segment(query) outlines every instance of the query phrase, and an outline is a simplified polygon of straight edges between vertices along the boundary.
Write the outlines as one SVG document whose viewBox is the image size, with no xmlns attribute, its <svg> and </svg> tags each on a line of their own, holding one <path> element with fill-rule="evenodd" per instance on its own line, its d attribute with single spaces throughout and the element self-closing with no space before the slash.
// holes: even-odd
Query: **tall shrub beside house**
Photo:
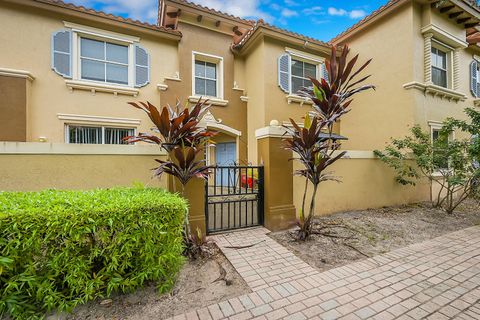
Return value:
<svg viewBox="0 0 480 320">
<path fill-rule="evenodd" d="M 472 108 L 466 108 L 465 112 L 469 121 L 448 118 L 442 123 L 442 127 L 437 138 L 433 142 L 430 133 L 424 131 L 417 125 L 412 127 L 410 135 L 399 139 L 392 139 L 391 143 L 383 151 L 375 150 L 374 154 L 395 171 L 397 182 L 404 185 L 416 185 L 418 180 L 425 179 L 429 181 L 432 206 L 442 208 L 448 213 L 452 213 L 465 200 L 469 197 L 477 194 L 480 175 L 480 168 L 479 164 L 480 152 L 480 112 Z M 433 193 L 433 185 L 437 186 L 435 195 Z"/>
<path fill-rule="evenodd" d="M 303 166 L 304 167 L 294 173 L 305 178 L 305 185 L 299 222 L 298 238 L 304 240 L 308 238 L 312 232 L 318 186 L 322 181 L 339 180 L 326 170 L 347 152 L 339 151 L 341 140 L 345 138 L 333 133 L 333 126 L 342 116 L 350 111 L 350 106 L 354 95 L 365 90 L 374 89 L 373 85 L 360 85 L 371 76 L 361 76 L 361 72 L 367 67 L 371 60 L 369 60 L 360 67 L 355 70 L 358 54 L 348 61 L 347 57 L 349 52 L 348 46 L 344 46 L 337 62 L 337 47 L 332 48 L 330 59 L 326 61 L 326 69 L 329 81 L 323 79 L 319 80 L 311 78 L 312 86 L 301 90 L 299 93 L 313 101 L 313 111 L 306 114 L 303 125 L 298 124 L 290 118 L 291 126 L 284 126 L 289 136 L 285 140 L 285 148 L 294 152 Z M 307 196 L 309 183 L 313 184 L 313 191 L 307 210 Z"/>
<path fill-rule="evenodd" d="M 149 281 L 156 281 L 161 292 L 171 288 L 183 260 L 182 254 L 183 248 L 182 233 L 186 202 L 179 197 L 159 189 L 128 188 L 108 189 L 110 190 L 76 191 L 8 192 L 0 193 L 0 318 L 29 319 L 42 318 L 46 312 L 56 310 L 67 311 L 79 304 L 109 295 L 113 292 L 130 292 Z"/>
</svg>

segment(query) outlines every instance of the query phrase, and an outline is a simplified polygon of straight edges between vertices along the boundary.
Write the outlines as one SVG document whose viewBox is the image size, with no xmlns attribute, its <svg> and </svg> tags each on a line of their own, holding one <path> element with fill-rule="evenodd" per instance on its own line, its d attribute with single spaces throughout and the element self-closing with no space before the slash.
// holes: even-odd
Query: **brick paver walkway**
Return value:
<svg viewBox="0 0 480 320">
<path fill-rule="evenodd" d="M 317 271 L 265 234 L 269 231 L 263 228 L 253 229 L 215 236 L 215 240 L 226 256 L 254 292 L 178 316 L 173 319 L 269 319 L 436 319 L 480 319 L 480 227 L 472 227 L 358 262 L 322 272 Z M 245 246 L 255 244 L 250 247 L 238 249 L 228 248 L 232 246 Z"/>
</svg>

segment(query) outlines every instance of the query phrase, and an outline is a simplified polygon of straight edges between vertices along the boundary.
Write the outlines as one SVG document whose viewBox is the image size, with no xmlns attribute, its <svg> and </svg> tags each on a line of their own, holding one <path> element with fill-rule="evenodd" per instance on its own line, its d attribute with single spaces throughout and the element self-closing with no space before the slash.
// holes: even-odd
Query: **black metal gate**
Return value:
<svg viewBox="0 0 480 320">
<path fill-rule="evenodd" d="M 205 208 L 207 233 L 219 232 L 229 230 L 249 227 L 263 225 L 264 203 L 264 171 L 262 166 L 215 166 L 205 184 Z"/>
</svg>

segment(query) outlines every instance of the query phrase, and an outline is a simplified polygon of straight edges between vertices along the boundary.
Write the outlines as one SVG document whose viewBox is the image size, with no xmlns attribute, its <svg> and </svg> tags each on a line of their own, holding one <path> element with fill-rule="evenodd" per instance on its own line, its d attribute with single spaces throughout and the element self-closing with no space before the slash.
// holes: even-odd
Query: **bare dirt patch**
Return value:
<svg viewBox="0 0 480 320">
<path fill-rule="evenodd" d="M 373 256 L 415 243 L 420 242 L 454 231 L 480 224 L 480 209 L 475 201 L 467 201 L 452 215 L 446 214 L 442 210 L 430 208 L 428 204 L 423 204 L 346 212 L 318 218 L 316 220 L 317 226 L 326 224 L 327 228 L 320 228 L 318 232 L 330 235 L 315 234 L 307 242 L 295 241 L 292 237 L 290 231 L 271 233 L 271 237 L 292 251 L 306 262 L 322 271 L 350 263 L 357 260 L 364 259 L 368 256 Z"/>
<path fill-rule="evenodd" d="M 150 284 L 130 294 L 116 295 L 107 300 L 97 300 L 78 307 L 72 313 L 50 318 L 71 319 L 165 319 L 176 315 L 203 307 L 250 292 L 248 286 L 216 246 L 213 257 L 191 261 L 186 261 L 179 275 L 175 286 L 171 293 L 160 295 L 154 284 Z"/>
</svg>

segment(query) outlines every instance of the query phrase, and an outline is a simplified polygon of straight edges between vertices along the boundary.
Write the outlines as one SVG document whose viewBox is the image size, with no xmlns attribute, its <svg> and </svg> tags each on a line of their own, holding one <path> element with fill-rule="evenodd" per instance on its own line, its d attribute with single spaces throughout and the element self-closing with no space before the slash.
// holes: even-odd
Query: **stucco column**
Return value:
<svg viewBox="0 0 480 320">
<path fill-rule="evenodd" d="M 284 149 L 282 142 L 284 130 L 281 126 L 270 126 L 256 130 L 257 150 L 258 163 L 264 165 L 264 223 L 265 227 L 272 231 L 286 229 L 294 225 L 296 218 L 296 211 L 293 202 L 293 172 L 292 153 Z"/>
<path fill-rule="evenodd" d="M 432 40 L 433 34 L 431 33 L 425 33 L 424 36 L 424 80 L 425 84 L 432 84 L 431 63 L 431 56 Z"/>
<path fill-rule="evenodd" d="M 459 70 L 460 66 L 460 52 L 461 48 L 456 48 L 453 52 L 453 88 L 454 90 L 458 90 L 460 86 L 459 84 L 460 80 Z"/>
</svg>

